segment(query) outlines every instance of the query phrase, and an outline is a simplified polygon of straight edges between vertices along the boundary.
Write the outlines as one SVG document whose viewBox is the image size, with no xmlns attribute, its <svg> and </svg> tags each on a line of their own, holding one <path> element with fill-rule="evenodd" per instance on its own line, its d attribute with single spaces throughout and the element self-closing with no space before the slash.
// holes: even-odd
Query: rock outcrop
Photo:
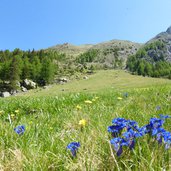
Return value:
<svg viewBox="0 0 171 171">
<path fill-rule="evenodd" d="M 159 40 L 159 41 L 163 42 L 164 46 L 164 49 L 160 50 L 160 49 L 155 50 L 157 49 L 152 49 L 151 51 L 149 50 L 148 52 L 151 57 L 155 56 L 154 55 L 158 56 L 156 55 L 164 56 L 165 60 L 169 62 L 171 62 L 171 26 L 164 32 L 162 32 L 160 33 L 152 39 L 145 44 L 148 44 L 154 42 Z"/>
<path fill-rule="evenodd" d="M 12 95 L 8 92 L 1 92 L 0 95 L 2 97 L 8 97 Z"/>
<path fill-rule="evenodd" d="M 23 88 L 24 86 L 27 90 L 31 89 L 33 89 L 37 88 L 37 84 L 31 80 L 27 79 L 26 78 L 23 82 Z"/>
</svg>

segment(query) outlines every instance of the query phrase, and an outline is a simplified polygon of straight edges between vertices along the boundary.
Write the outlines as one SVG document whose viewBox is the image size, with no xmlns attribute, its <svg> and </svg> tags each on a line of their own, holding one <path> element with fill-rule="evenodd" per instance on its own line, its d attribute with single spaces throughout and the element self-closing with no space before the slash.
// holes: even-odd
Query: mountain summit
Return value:
<svg viewBox="0 0 171 171">
<path fill-rule="evenodd" d="M 171 25 L 167 30 L 166 32 L 169 34 L 171 34 Z"/>
<path fill-rule="evenodd" d="M 160 54 L 160 56 L 163 56 L 165 61 L 171 62 L 171 26 L 164 32 L 162 32 L 157 35 L 145 44 L 147 45 L 154 42 L 159 41 L 163 43 L 164 48 L 160 49 L 152 48 L 154 49 L 149 49 L 148 52 L 149 56 L 154 57 L 152 56 L 156 56 Z"/>
<path fill-rule="evenodd" d="M 138 51 L 135 55 L 129 57 L 127 61 L 127 67 L 131 72 L 136 73 L 140 75 L 146 76 L 146 75 L 154 77 L 163 77 L 171 79 L 171 27 L 170 27 L 164 32 L 162 32 L 149 41 L 141 48 Z"/>
<path fill-rule="evenodd" d="M 127 59 L 128 56 L 131 55 L 135 54 L 142 44 L 124 40 L 112 40 L 108 41 L 96 44 L 85 44 L 77 46 L 69 43 L 59 44 L 55 46 L 53 46 L 47 49 L 48 50 L 53 51 L 57 51 L 57 52 L 66 54 L 67 56 L 73 58 L 71 59 L 78 58 L 85 56 L 89 56 L 87 58 L 93 53 L 95 53 L 96 54 L 92 62 L 95 63 L 99 63 L 104 64 L 107 66 L 112 67 L 115 62 L 116 58 L 123 61 L 123 63 L 125 63 Z"/>
</svg>

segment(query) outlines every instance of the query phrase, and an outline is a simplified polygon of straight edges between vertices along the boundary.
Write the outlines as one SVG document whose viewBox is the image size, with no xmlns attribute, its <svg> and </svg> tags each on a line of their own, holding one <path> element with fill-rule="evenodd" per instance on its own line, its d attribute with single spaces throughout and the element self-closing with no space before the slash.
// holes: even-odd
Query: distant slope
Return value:
<svg viewBox="0 0 171 171">
<path fill-rule="evenodd" d="M 93 63 L 91 62 L 98 63 L 111 67 L 112 67 L 116 57 L 116 52 L 117 54 L 117 58 L 122 60 L 124 64 L 127 59 L 128 56 L 131 55 L 135 54 L 137 51 L 142 45 L 143 44 L 135 43 L 130 41 L 118 40 L 110 40 L 112 41 L 108 41 L 96 44 L 88 44 L 77 46 L 67 43 L 61 44 L 48 48 L 47 50 L 57 51 L 61 53 L 65 53 L 68 56 L 72 56 L 76 58 L 83 54 L 93 50 L 97 50 L 98 52 L 97 56 L 94 59 L 94 60 L 90 62 Z"/>
<path fill-rule="evenodd" d="M 118 40 L 112 40 L 110 41 L 109 41 L 97 44 L 92 47 L 92 49 L 98 49 L 100 53 L 99 54 L 96 59 L 97 62 L 101 61 L 99 62 L 106 64 L 108 66 L 112 67 L 113 64 L 116 60 L 116 56 L 119 60 L 120 58 L 123 62 L 123 66 L 126 61 L 128 56 L 131 55 L 135 54 L 142 45 L 143 44 L 135 43 L 130 41 Z"/>
<path fill-rule="evenodd" d="M 159 41 L 163 42 L 163 43 L 165 47 L 165 48 L 161 50 L 163 51 L 158 51 L 154 49 L 154 48 L 147 52 L 152 54 L 148 54 L 152 57 L 153 57 L 153 54 L 158 54 L 156 53 L 163 55 L 165 60 L 169 62 L 171 62 L 171 26 L 164 32 L 162 32 L 157 35 L 145 44 L 149 44 L 153 42 Z"/>
<path fill-rule="evenodd" d="M 127 61 L 127 68 L 132 72 L 137 74 L 146 76 L 146 75 L 154 77 L 163 77 L 171 79 L 171 27 L 169 27 L 166 31 L 159 34 L 146 43 L 146 44 L 139 49 L 136 54 L 129 57 Z"/>
<path fill-rule="evenodd" d="M 85 45 L 77 46 L 67 43 L 63 43 L 65 44 L 61 44 L 54 46 L 53 46 L 49 48 L 48 49 L 48 50 L 52 50 L 57 51 L 61 53 L 66 53 L 64 54 L 76 56 L 87 51 L 88 50 L 94 46 L 90 44 L 91 45 Z"/>
</svg>

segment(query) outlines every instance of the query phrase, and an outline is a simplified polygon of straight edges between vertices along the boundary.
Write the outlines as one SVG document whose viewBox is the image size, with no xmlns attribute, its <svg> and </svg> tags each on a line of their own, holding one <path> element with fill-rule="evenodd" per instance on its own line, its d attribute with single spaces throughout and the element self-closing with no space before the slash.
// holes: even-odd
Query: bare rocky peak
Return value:
<svg viewBox="0 0 171 171">
<path fill-rule="evenodd" d="M 130 41 L 120 40 L 110 40 L 112 41 L 108 41 L 96 44 L 87 44 L 79 45 L 77 46 L 69 43 L 59 44 L 55 46 L 49 48 L 49 49 L 58 51 L 64 53 L 68 55 L 78 56 L 78 55 L 88 51 L 92 49 L 97 49 L 103 51 L 112 49 L 117 48 L 119 48 L 121 52 L 118 54 L 125 54 L 120 56 L 126 58 L 128 55 L 133 54 L 139 49 L 142 44 L 136 43 Z"/>
<path fill-rule="evenodd" d="M 171 25 L 166 31 L 168 34 L 171 34 Z"/>
<path fill-rule="evenodd" d="M 159 53 L 163 55 L 164 56 L 166 61 L 171 62 L 171 26 L 165 31 L 160 33 L 153 38 L 149 41 L 145 44 L 147 44 L 157 41 L 158 41 L 158 40 L 163 42 L 165 47 L 163 50 L 156 51 L 154 48 L 153 52 L 154 50 L 155 54 L 159 54 Z"/>
</svg>

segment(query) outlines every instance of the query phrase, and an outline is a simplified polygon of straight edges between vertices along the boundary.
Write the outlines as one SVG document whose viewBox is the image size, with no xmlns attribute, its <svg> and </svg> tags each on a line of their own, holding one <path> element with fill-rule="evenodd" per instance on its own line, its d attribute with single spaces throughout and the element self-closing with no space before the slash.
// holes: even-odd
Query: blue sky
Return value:
<svg viewBox="0 0 171 171">
<path fill-rule="evenodd" d="M 37 50 L 42 48 L 46 48 L 54 45 L 68 42 L 76 45 L 83 44 L 92 44 L 115 39 L 128 40 L 136 42 L 144 43 L 157 34 L 167 29 L 171 24 L 171 0 L 1 0 L 0 7 L 0 49 L 8 49 L 12 50 L 16 48 L 19 48 L 23 50 L 33 49 L 33 48 Z"/>
</svg>

